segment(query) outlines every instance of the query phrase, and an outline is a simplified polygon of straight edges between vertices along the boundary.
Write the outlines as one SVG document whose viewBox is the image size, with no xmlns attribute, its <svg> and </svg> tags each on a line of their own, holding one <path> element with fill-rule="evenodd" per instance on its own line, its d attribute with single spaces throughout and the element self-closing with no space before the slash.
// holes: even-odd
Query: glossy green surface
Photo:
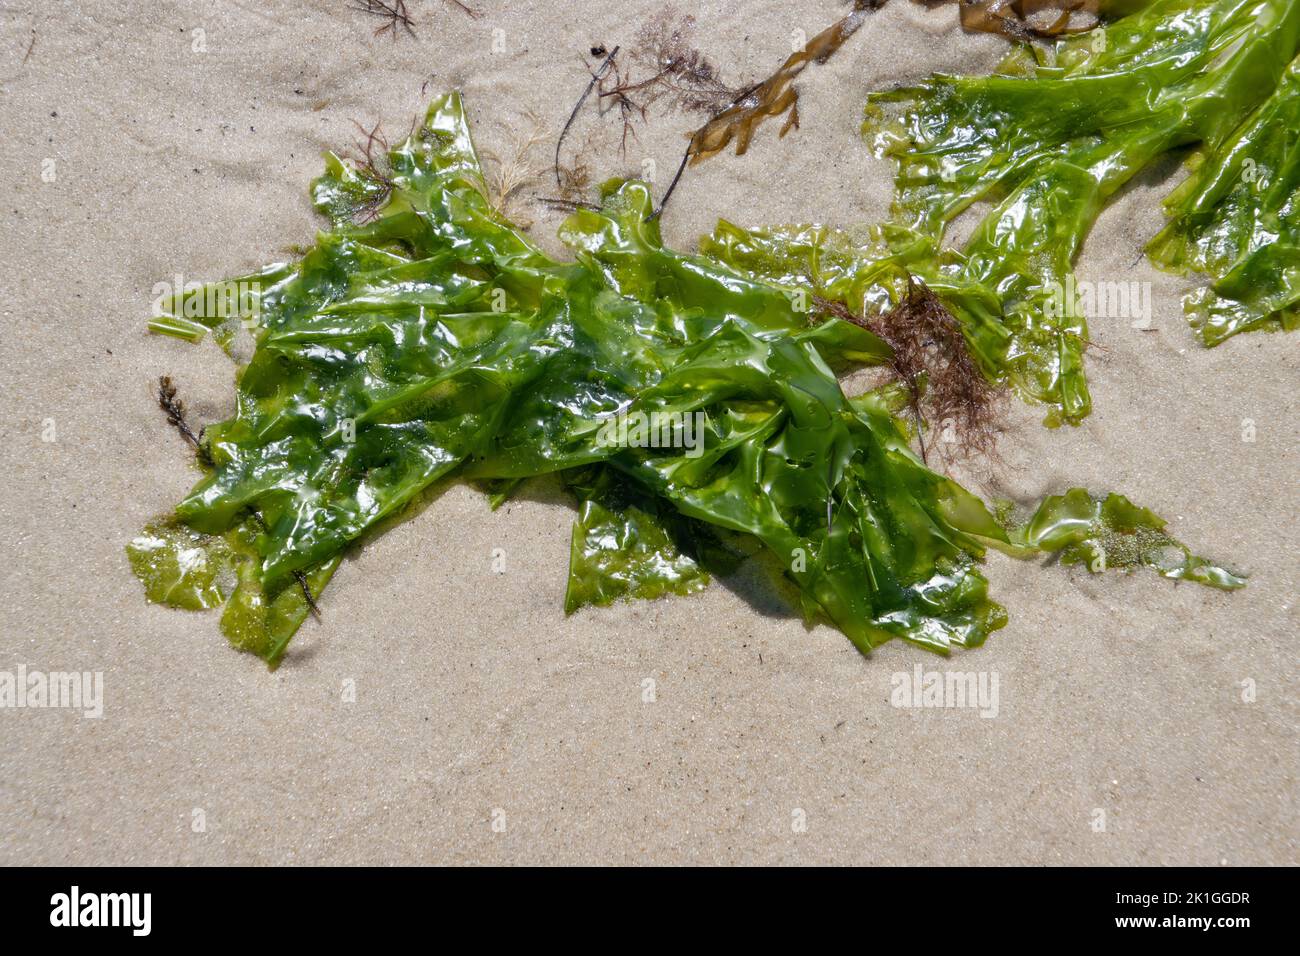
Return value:
<svg viewBox="0 0 1300 956">
<path fill-rule="evenodd" d="M 632 505 L 616 514 L 593 500 L 583 502 L 573 530 L 569 579 L 564 608 L 569 614 L 585 605 L 608 605 L 620 597 L 655 598 L 671 593 L 683 596 L 708 587 L 710 575 L 692 558 L 682 553 L 656 519 Z"/>
<path fill-rule="evenodd" d="M 348 544 L 380 528 L 438 480 L 455 475 L 486 484 L 497 504 L 524 478 L 555 473 L 579 502 L 566 607 L 699 589 L 710 571 L 728 571 L 742 555 L 728 537 L 766 550 L 799 592 L 806 616 L 832 621 L 863 651 L 896 635 L 938 651 L 979 644 L 1006 620 L 975 563 L 987 545 L 1018 547 L 980 500 L 918 460 L 884 393 L 848 399 L 835 370 L 888 360 L 888 346 L 857 324 L 835 320 L 811 323 L 805 295 L 721 258 L 682 255 L 662 247 L 643 183 L 607 183 L 602 210 L 575 213 L 560 232 L 577 261 L 554 262 L 490 209 L 458 95 L 435 101 L 422 128 L 390 154 L 395 188 L 372 222 L 353 226 L 349 215 L 372 199 L 346 164 L 331 160 L 313 195 L 333 224 L 297 264 L 262 272 L 255 352 L 238 376 L 238 414 L 202 433 L 209 471 L 175 510 L 179 523 L 230 551 L 239 583 L 224 612 L 223 627 L 233 644 L 275 662 L 308 610 L 295 574 L 318 596 Z M 608 427 L 620 416 L 693 424 L 692 431 L 658 430 L 660 441 L 637 441 Z M 139 568 L 154 599 L 167 599 L 167 556 L 155 548 L 159 562 Z"/>
<path fill-rule="evenodd" d="M 1158 264 L 1210 273 L 1213 289 L 1188 301 L 1189 315 L 1208 345 L 1246 328 L 1295 324 L 1295 143 L 1296 83 L 1290 65 L 1300 43 L 1300 0 L 1158 0 L 1100 30 L 1058 42 L 1052 49 L 1022 46 L 990 77 L 934 76 L 918 86 L 871 95 L 864 130 L 879 153 L 894 158 L 898 167 L 893 248 L 924 242 L 939 244 L 952 221 L 979 201 L 992 204 L 958 255 L 950 253 L 942 271 L 955 283 L 980 287 L 997 305 L 985 321 L 997 335 L 971 329 L 972 346 L 984 355 L 1002 338 L 996 369 L 1024 395 L 1055 407 L 1048 423 L 1080 421 L 1091 410 L 1083 368 L 1088 318 L 1069 296 L 1059 300 L 1075 257 L 1096 218 L 1124 185 L 1174 148 L 1199 145 L 1204 159 L 1196 180 L 1173 195 L 1167 208 L 1176 221 L 1153 249 Z M 1264 188 L 1238 188 L 1242 163 L 1248 158 L 1264 170 Z"/>
<path fill-rule="evenodd" d="M 200 610 L 218 607 L 230 596 L 236 585 L 233 554 L 224 538 L 201 534 L 170 519 L 150 523 L 127 547 L 128 557 L 133 571 L 143 584 L 150 601 L 184 609 Z"/>
<path fill-rule="evenodd" d="M 1035 552 L 1059 552 L 1064 564 L 1085 563 L 1090 571 L 1097 573 L 1110 569 L 1152 568 L 1165 577 L 1189 580 L 1226 590 L 1244 587 L 1245 580 L 1196 556 L 1165 532 L 1165 521 L 1147 509 L 1135 506 L 1124 496 L 1112 493 L 1099 501 L 1080 489 L 1072 489 L 1065 494 L 1047 497 L 1024 526 L 1011 535 L 1013 545 L 1025 547 Z"/>
<path fill-rule="evenodd" d="M 1209 274 L 1212 283 L 1187 296 L 1187 316 L 1206 345 L 1214 345 L 1239 332 L 1256 329 L 1293 330 L 1300 327 L 1300 145 L 1300 61 L 1293 60 L 1275 91 L 1237 131 L 1221 144 L 1198 151 L 1192 158 L 1193 174 L 1168 197 L 1165 207 L 1172 221 L 1147 247 L 1154 262 L 1169 269 Z"/>
</svg>

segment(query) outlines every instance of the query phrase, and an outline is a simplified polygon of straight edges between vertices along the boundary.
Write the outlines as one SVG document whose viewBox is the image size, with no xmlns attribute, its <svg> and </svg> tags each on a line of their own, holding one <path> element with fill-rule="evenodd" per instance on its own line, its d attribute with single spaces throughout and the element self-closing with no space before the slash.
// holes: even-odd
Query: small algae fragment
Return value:
<svg viewBox="0 0 1300 956">
<path fill-rule="evenodd" d="M 270 595 L 264 590 L 255 556 L 249 555 L 239 562 L 239 583 L 222 613 L 221 630 L 232 646 L 263 658 L 272 666 L 278 665 L 290 640 L 311 610 L 303 591 L 296 582 Z M 336 556 L 323 566 L 303 576 L 313 595 L 318 594 L 328 582 L 341 558 Z"/>
<path fill-rule="evenodd" d="M 1109 569 L 1152 568 L 1165 577 L 1190 580 L 1224 590 L 1232 590 L 1245 586 L 1245 579 L 1192 554 L 1188 548 L 1167 534 L 1165 521 L 1149 510 L 1135 505 L 1122 495 L 1113 493 L 1102 499 L 1095 499 L 1082 489 L 1074 488 L 1062 495 L 1048 496 L 1039 506 L 1027 523 L 1011 534 L 1011 544 L 1046 553 L 1059 552 L 1063 564 L 1084 563 L 1094 574 Z"/>
<path fill-rule="evenodd" d="M 167 518 L 150 523 L 126 548 L 133 572 L 144 584 L 148 599 L 153 602 L 191 610 L 209 609 L 221 605 L 235 587 L 234 554 L 221 536 L 203 534 Z"/>
<path fill-rule="evenodd" d="M 585 501 L 574 524 L 569 581 L 565 599 L 565 610 L 569 613 L 584 605 L 606 605 L 625 595 L 634 598 L 654 598 L 670 593 L 685 595 L 701 590 L 709 585 L 709 574 L 691 558 L 681 553 L 656 521 L 638 508 L 630 506 L 619 516 L 596 502 Z"/>
</svg>

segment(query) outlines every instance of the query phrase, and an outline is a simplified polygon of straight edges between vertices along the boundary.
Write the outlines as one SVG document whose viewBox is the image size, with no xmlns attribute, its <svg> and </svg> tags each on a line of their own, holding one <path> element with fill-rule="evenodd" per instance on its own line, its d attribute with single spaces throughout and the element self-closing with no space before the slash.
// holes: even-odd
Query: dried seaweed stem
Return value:
<svg viewBox="0 0 1300 956">
<path fill-rule="evenodd" d="M 403 29 L 410 37 L 416 37 L 413 28 L 414 22 L 407 7 L 406 0 L 350 0 L 350 8 L 384 20 L 373 32 L 376 37 L 388 32 L 394 41 Z"/>
<path fill-rule="evenodd" d="M 183 401 L 177 397 L 177 389 L 170 377 L 164 375 L 159 378 L 158 403 L 161 409 L 166 413 L 168 423 L 175 428 L 190 445 L 199 451 L 200 447 L 199 436 L 193 431 L 186 420 Z"/>
<path fill-rule="evenodd" d="M 564 187 L 561 177 L 561 151 L 564 140 L 568 134 L 579 112 L 593 90 L 607 71 L 620 50 L 620 46 L 615 46 L 608 54 L 598 68 L 594 71 L 590 71 L 590 80 L 566 121 L 557 140 L 554 163 L 557 186 L 563 191 Z"/>
</svg>

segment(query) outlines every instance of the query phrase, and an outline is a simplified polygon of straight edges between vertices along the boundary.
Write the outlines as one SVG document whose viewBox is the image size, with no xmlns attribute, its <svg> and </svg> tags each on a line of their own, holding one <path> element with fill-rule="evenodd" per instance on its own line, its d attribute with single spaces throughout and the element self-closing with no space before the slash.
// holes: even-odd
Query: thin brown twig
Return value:
<svg viewBox="0 0 1300 956">
<path fill-rule="evenodd" d="M 305 573 L 300 570 L 294 570 L 292 574 L 299 586 L 309 610 L 318 622 L 322 621 L 322 615 L 312 593 Z M 268 532 L 269 528 L 261 513 L 255 508 L 250 508 L 250 514 L 263 533 Z"/>
<path fill-rule="evenodd" d="M 350 0 L 350 8 L 384 20 L 374 31 L 375 37 L 388 32 L 394 41 L 398 37 L 399 28 L 404 29 L 409 36 L 416 37 L 413 29 L 414 21 L 410 15 L 405 0 Z"/>
<path fill-rule="evenodd" d="M 561 148 L 565 138 L 569 132 L 581 108 L 591 94 L 593 88 L 599 83 L 601 78 L 609 68 L 619 51 L 620 47 L 616 45 L 609 53 L 597 70 L 591 73 L 591 77 L 584 91 L 575 105 L 562 129 L 557 141 L 555 153 L 555 173 L 557 186 L 563 190 L 564 186 L 561 180 L 560 165 Z"/>
<path fill-rule="evenodd" d="M 559 197 L 548 197 L 533 195 L 534 201 L 558 209 L 573 211 L 581 209 L 597 211 L 601 208 L 598 204 L 586 201 L 576 200 Z"/>
<path fill-rule="evenodd" d="M 460 0 L 444 0 L 444 2 L 450 3 L 464 12 L 472 19 L 479 20 L 483 14 L 479 11 L 470 7 Z"/>
<path fill-rule="evenodd" d="M 37 34 L 34 29 L 32 32 L 32 37 L 26 52 L 21 63 L 25 65 L 30 58 L 36 44 Z"/>
<path fill-rule="evenodd" d="M 305 574 L 300 570 L 295 570 L 292 574 L 299 585 L 305 600 L 311 613 L 318 622 L 322 620 L 322 616 L 319 608 L 311 592 L 309 584 Z"/>
<path fill-rule="evenodd" d="M 688 144 L 680 163 L 664 195 L 658 204 L 646 218 L 645 222 L 650 222 L 659 218 L 681 179 L 691 157 L 691 145 Z"/>
</svg>

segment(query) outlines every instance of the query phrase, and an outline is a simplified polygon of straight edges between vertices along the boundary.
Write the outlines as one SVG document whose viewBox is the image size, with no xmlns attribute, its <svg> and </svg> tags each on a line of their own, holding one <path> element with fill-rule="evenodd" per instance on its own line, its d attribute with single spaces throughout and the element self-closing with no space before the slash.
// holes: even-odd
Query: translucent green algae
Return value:
<svg viewBox="0 0 1300 956">
<path fill-rule="evenodd" d="M 1091 571 L 1100 572 L 1110 568 L 1125 569 L 1148 566 L 1168 578 L 1191 580 L 1222 589 L 1234 589 L 1244 585 L 1245 580 L 1196 556 L 1166 533 L 1164 520 L 1147 509 L 1136 506 L 1122 495 L 1112 493 L 1099 501 L 1080 489 L 1072 489 L 1063 495 L 1046 497 L 1027 523 L 1012 532 L 1011 543 L 1034 552 L 1059 552 L 1063 564 L 1086 563 Z"/>
<path fill-rule="evenodd" d="M 553 261 L 490 208 L 458 94 L 434 102 L 421 129 L 390 152 L 391 182 L 378 209 L 370 182 L 334 157 L 312 191 L 331 224 L 299 262 L 260 273 L 252 358 L 238 373 L 238 414 L 202 432 L 205 475 L 176 509 L 177 547 L 210 542 L 212 563 L 235 571 L 221 625 L 232 643 L 275 664 L 309 609 L 302 585 L 318 597 L 348 545 L 381 528 L 436 482 L 455 476 L 486 484 L 498 504 L 526 477 L 555 474 L 579 504 L 565 608 L 696 590 L 755 550 L 765 550 L 797 589 L 805 616 L 829 620 L 864 651 L 895 636 L 938 651 L 979 644 L 1006 621 L 976 563 L 989 545 L 1020 555 L 1069 545 L 1055 537 L 1017 540 L 976 497 L 917 458 L 885 392 L 848 398 L 836 372 L 889 360 L 890 347 L 854 321 L 813 321 L 804 297 L 728 255 L 690 256 L 663 248 L 646 185 L 609 182 L 600 209 L 578 211 L 560 230 L 576 261 Z M 165 601 L 197 590 L 168 581 L 183 564 L 164 545 L 135 542 L 131 553 L 151 598 Z M 609 440 L 616 417 L 652 425 L 639 434 L 671 440 Z M 1240 582 L 1225 574 L 1197 579 L 1229 588 Z M 689 420 L 695 441 L 676 442 Z M 360 208 L 374 219 L 353 224 Z"/>
<path fill-rule="evenodd" d="M 149 601 L 192 610 L 210 609 L 222 605 L 235 587 L 232 553 L 223 538 L 206 535 L 169 520 L 152 522 L 127 546 L 131 568 L 144 585 Z"/>
<path fill-rule="evenodd" d="M 1172 222 L 1149 246 L 1153 261 L 1168 269 L 1206 273 L 1211 284 L 1186 300 L 1189 319 L 1207 346 L 1250 328 L 1296 328 L 1300 267 L 1297 194 L 1300 171 L 1296 121 L 1300 111 L 1295 58 L 1300 50 L 1299 0 L 1156 0 L 1102 28 L 1046 46 L 1021 45 L 991 77 L 933 76 L 919 85 L 871 95 L 864 129 L 877 151 L 898 163 L 895 221 L 886 236 L 890 250 L 934 263 L 929 270 L 980 299 L 975 319 L 954 310 L 986 365 L 1025 396 L 1053 406 L 1048 422 L 1079 422 L 1091 409 L 1082 361 L 1088 338 L 1086 311 L 1060 290 L 1074 287 L 1070 268 L 1093 222 L 1123 186 L 1172 150 L 1195 147 L 1193 175 L 1165 203 Z M 960 251 L 938 251 L 954 219 L 980 202 L 991 204 Z"/>
<path fill-rule="evenodd" d="M 222 534 L 204 534 L 170 518 L 152 522 L 126 547 L 131 568 L 144 585 L 149 601 L 187 610 L 205 610 L 225 605 L 219 626 L 231 644 L 275 663 L 311 609 L 300 587 L 283 587 L 270 594 L 265 588 L 259 549 L 260 525 L 254 520 L 241 521 Z M 341 556 L 337 556 L 303 577 L 306 585 L 314 595 L 326 586 Z"/>
</svg>

